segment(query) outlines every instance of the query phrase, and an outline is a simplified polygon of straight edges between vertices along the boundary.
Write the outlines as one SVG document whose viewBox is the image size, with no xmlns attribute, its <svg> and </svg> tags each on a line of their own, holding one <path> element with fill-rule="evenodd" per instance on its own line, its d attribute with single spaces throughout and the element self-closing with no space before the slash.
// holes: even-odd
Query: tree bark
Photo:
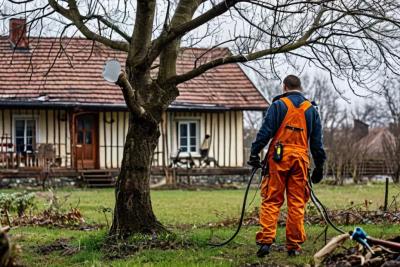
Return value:
<svg viewBox="0 0 400 267">
<path fill-rule="evenodd" d="M 136 233 L 154 234 L 167 231 L 156 218 L 153 212 L 150 196 L 150 191 L 149 184 L 151 163 L 153 157 L 153 153 L 157 145 L 160 132 L 156 122 L 130 113 L 130 123 L 125 144 L 121 172 L 117 180 L 115 192 L 116 201 L 112 226 L 110 230 L 110 237 L 123 238 Z"/>
</svg>

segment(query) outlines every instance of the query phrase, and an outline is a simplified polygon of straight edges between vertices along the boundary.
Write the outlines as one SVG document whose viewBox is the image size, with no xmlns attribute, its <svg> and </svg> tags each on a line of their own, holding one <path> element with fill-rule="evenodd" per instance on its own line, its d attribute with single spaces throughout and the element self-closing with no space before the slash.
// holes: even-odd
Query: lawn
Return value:
<svg viewBox="0 0 400 267">
<path fill-rule="evenodd" d="M 254 242 L 254 236 L 258 226 L 243 227 L 238 237 L 230 244 L 221 248 L 211 248 L 207 244 L 211 237 L 214 241 L 221 241 L 231 235 L 234 231 L 234 227 L 216 228 L 211 229 L 206 225 L 211 222 L 218 222 L 228 218 L 235 218 L 239 216 L 244 190 L 184 191 L 179 189 L 169 191 L 152 191 L 152 200 L 155 212 L 160 221 L 176 234 L 178 239 L 190 242 L 190 247 L 170 250 L 160 249 L 140 250 L 133 255 L 123 259 L 111 260 L 104 258 L 101 247 L 105 238 L 107 230 L 82 231 L 40 227 L 20 227 L 11 230 L 11 235 L 22 247 L 22 261 L 28 266 L 180 266 L 240 266 L 248 264 L 267 264 L 296 265 L 301 266 L 312 263 L 312 256 L 324 244 L 322 239 L 315 240 L 324 227 L 319 225 L 307 225 L 306 229 L 309 239 L 304 245 L 304 254 L 297 258 L 287 259 L 285 252 L 276 250 L 268 257 L 261 260 L 255 257 L 256 246 Z M 350 185 L 341 187 L 337 186 L 320 185 L 315 188 L 316 193 L 323 202 L 331 209 L 347 208 L 351 202 L 358 203 L 370 202 L 368 209 L 376 209 L 383 205 L 384 191 L 383 184 L 369 185 Z M 107 220 L 101 209 L 114 207 L 114 193 L 112 189 L 96 190 L 90 190 L 70 189 L 57 191 L 59 197 L 67 196 L 66 206 L 78 206 L 88 223 L 106 224 L 111 221 L 111 214 L 106 212 Z M 78 252 L 72 255 L 63 255 L 59 250 L 45 255 L 38 252 L 37 247 L 51 243 L 60 238 L 67 238 L 73 247 L 79 248 Z M 396 225 L 361 225 L 371 236 L 380 237 L 390 237 L 400 235 L 400 227 Z M 38 209 L 45 209 L 46 202 L 45 197 L 47 192 L 38 192 Z M 284 244 L 284 229 L 279 227 L 277 241 L 278 246 Z M 399 187 L 391 186 L 389 201 L 400 192 Z M 259 193 L 249 210 L 259 205 Z M 330 229 L 327 236 L 331 237 L 337 234 Z M 344 230 L 351 230 L 354 226 L 345 226 Z M 250 192 L 251 200 L 255 191 Z"/>
</svg>

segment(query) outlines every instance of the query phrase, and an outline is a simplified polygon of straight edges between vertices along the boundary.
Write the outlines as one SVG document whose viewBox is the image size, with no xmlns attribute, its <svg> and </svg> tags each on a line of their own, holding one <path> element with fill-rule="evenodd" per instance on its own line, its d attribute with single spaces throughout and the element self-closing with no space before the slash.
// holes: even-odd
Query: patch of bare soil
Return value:
<svg viewBox="0 0 400 267">
<path fill-rule="evenodd" d="M 57 251 L 61 251 L 61 255 L 63 256 L 67 256 L 72 255 L 80 251 L 79 247 L 75 247 L 71 245 L 70 244 L 71 239 L 60 238 L 51 243 L 46 245 L 38 246 L 36 249 L 37 253 L 44 255 L 47 255 L 53 252 Z"/>
</svg>

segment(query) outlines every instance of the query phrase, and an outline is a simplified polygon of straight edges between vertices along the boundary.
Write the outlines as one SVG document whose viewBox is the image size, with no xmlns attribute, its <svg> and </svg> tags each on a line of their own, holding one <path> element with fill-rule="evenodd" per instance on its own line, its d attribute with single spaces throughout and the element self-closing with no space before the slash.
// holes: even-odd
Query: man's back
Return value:
<svg viewBox="0 0 400 267">
<path fill-rule="evenodd" d="M 251 154 L 256 155 L 261 151 L 276 134 L 284 119 L 287 113 L 288 108 L 282 100 L 283 97 L 287 97 L 297 109 L 306 99 L 301 92 L 293 91 L 275 97 L 271 105 L 268 110 L 263 122 L 263 124 L 255 140 L 252 145 Z M 310 150 L 316 166 L 322 166 L 326 158 L 325 152 L 323 148 L 322 137 L 322 128 L 320 119 L 316 107 L 312 106 L 305 111 L 305 116 L 307 128 L 307 136 L 310 146 Z"/>
</svg>

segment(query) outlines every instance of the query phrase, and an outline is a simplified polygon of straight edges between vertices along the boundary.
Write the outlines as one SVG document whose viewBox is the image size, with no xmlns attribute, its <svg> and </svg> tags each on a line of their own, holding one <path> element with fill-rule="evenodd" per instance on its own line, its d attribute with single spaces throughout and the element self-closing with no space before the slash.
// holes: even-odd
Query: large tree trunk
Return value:
<svg viewBox="0 0 400 267">
<path fill-rule="evenodd" d="M 139 118 L 131 114 L 130 123 L 124 148 L 124 153 L 121 170 L 120 174 L 117 181 L 115 191 L 116 201 L 112 226 L 110 230 L 110 236 L 120 238 L 124 238 L 135 233 L 145 233 L 152 234 L 167 231 L 157 220 L 153 212 L 150 196 L 150 188 L 149 184 L 151 163 L 154 151 L 156 147 L 160 133 L 157 124 L 153 121 L 143 118 Z"/>
</svg>

